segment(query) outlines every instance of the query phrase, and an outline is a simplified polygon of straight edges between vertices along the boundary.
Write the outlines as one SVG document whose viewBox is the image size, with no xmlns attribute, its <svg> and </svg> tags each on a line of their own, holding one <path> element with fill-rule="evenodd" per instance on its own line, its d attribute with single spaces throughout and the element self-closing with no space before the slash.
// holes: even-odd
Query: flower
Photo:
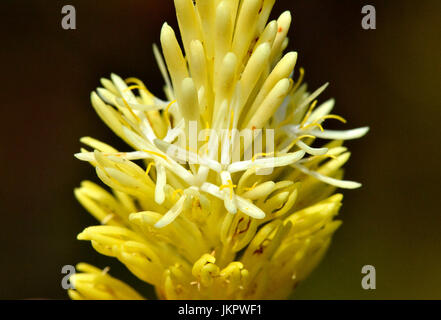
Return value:
<svg viewBox="0 0 441 320">
<path fill-rule="evenodd" d="M 91 96 L 92 104 L 101 119 L 136 151 L 121 152 L 88 136 L 80 140 L 94 151 L 82 149 L 77 158 L 91 163 L 96 169 L 97 175 L 113 192 L 86 180 L 75 192 L 77 199 L 102 225 L 89 227 L 77 236 L 81 240 L 88 240 L 99 253 L 116 258 L 140 279 L 154 286 L 160 299 L 285 299 L 297 284 L 305 279 L 318 263 L 328 248 L 333 234 L 341 222 L 334 219 L 341 205 L 342 194 L 333 194 L 337 187 L 350 189 L 359 187 L 360 183 L 342 180 L 344 164 L 351 155 L 342 144 L 342 140 L 359 138 L 368 132 L 368 127 L 345 131 L 326 130 L 323 126 L 327 119 L 346 120 L 331 113 L 335 101 L 329 100 L 317 107 L 317 98 L 328 84 L 309 94 L 303 80 L 304 71 L 300 69 L 298 79 L 294 81 L 297 52 L 282 54 L 288 43 L 287 35 L 291 22 L 291 13 L 285 12 L 276 20 L 267 22 L 275 0 L 241 0 L 206 1 L 174 0 L 183 44 L 183 51 L 172 28 L 166 22 L 161 29 L 162 55 L 155 45 L 154 53 L 165 81 L 165 101 L 153 95 L 141 80 L 134 78 L 122 79 L 113 73 Z M 139 294 L 106 272 L 81 263 L 72 279 L 75 288 L 68 292 L 73 299 L 109 299 L 140 298 Z M 321 147 L 312 146 L 317 138 L 332 140 Z"/>
</svg>

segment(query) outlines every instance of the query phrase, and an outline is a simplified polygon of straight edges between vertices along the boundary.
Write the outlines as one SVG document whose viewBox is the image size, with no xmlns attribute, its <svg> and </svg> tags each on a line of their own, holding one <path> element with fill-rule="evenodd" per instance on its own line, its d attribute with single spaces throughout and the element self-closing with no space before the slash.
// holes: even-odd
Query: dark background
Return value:
<svg viewBox="0 0 441 320">
<path fill-rule="evenodd" d="M 346 172 L 346 178 L 363 182 L 363 189 L 344 192 L 345 198 L 340 217 L 344 222 L 323 262 L 307 281 L 300 285 L 293 297 L 307 299 L 441 299 L 441 277 L 440 152 L 439 143 L 441 52 L 441 1 L 343 1 L 291 0 L 277 1 L 272 18 L 289 9 L 293 15 L 289 49 L 299 51 L 298 65 L 306 68 L 306 80 L 313 90 L 328 80 L 331 84 L 321 99 L 336 97 L 336 112 L 349 120 L 348 128 L 370 125 L 371 131 L 364 139 L 347 143 L 353 153 Z M 150 298 L 150 290 L 115 261 L 97 254 L 87 242 L 76 241 L 76 235 L 85 227 L 96 223 L 74 199 L 73 190 L 84 178 L 98 181 L 91 166 L 74 159 L 73 154 L 80 149 L 79 137 L 90 135 L 120 148 L 128 150 L 99 119 L 89 104 L 89 92 L 99 86 L 99 78 L 114 72 L 124 77 L 135 76 L 141 78 L 153 92 L 162 95 L 162 80 L 151 50 L 152 43 L 159 43 L 159 31 L 164 20 L 176 27 L 172 1 L 3 1 L 0 5 L 0 98 L 1 114 L 0 137 L 0 223 L 0 298 L 48 298 L 65 299 L 67 295 L 60 285 L 62 265 L 86 261 L 101 267 L 110 266 L 112 274 L 129 282 Z M 377 30 L 364 31 L 361 27 L 361 7 L 371 3 L 377 8 Z M 367 264 L 375 266 L 377 273 L 377 290 L 367 291 L 361 289 L 361 267 Z M 75 5 L 77 13 L 77 30 L 61 29 L 61 8 L 67 4 Z"/>
</svg>

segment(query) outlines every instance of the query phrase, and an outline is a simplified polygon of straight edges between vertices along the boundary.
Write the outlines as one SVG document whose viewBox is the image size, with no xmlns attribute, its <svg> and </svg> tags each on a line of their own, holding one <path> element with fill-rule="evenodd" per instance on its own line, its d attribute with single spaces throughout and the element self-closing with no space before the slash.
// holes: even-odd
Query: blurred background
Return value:
<svg viewBox="0 0 441 320">
<path fill-rule="evenodd" d="M 406 1 L 308 0 L 277 0 L 271 19 L 287 9 L 293 14 L 289 50 L 299 51 L 298 66 L 304 66 L 309 87 L 313 90 L 327 81 L 331 84 L 321 99 L 336 97 L 336 112 L 348 119 L 347 129 L 368 125 L 372 128 L 366 138 L 347 143 L 352 152 L 352 159 L 346 166 L 346 178 L 363 182 L 363 188 L 344 192 L 345 198 L 340 217 L 344 222 L 324 260 L 308 280 L 300 285 L 293 297 L 300 299 L 441 299 L 441 224 L 440 201 L 440 132 L 438 128 L 441 112 L 441 2 L 437 0 Z M 84 179 L 98 181 L 91 166 L 74 159 L 73 154 L 80 149 L 79 137 L 89 135 L 124 150 L 128 149 L 98 118 L 89 102 L 89 93 L 99 85 L 99 78 L 114 72 L 124 77 L 135 76 L 141 78 L 154 93 L 162 95 L 162 80 L 151 50 L 152 44 L 159 42 L 159 32 L 163 21 L 177 27 L 172 1 L 135 0 L 79 1 L 2 0 L 0 6 L 0 33 L 2 41 L 0 49 L 0 102 L 2 119 L 0 127 L 0 168 L 2 184 L 0 190 L 0 299 L 23 299 L 34 298 L 67 299 L 67 294 L 60 286 L 62 266 L 83 261 L 102 267 L 110 266 L 111 274 L 127 281 L 147 297 L 153 297 L 152 292 L 115 260 L 100 255 L 91 248 L 90 243 L 76 240 L 76 236 L 83 228 L 97 223 L 74 199 L 73 190 Z M 361 267 L 367 264 L 375 266 L 377 274 L 377 290 L 364 291 L 361 287 Z M 377 30 L 361 29 L 361 8 L 366 4 L 374 5 L 377 13 Z M 76 30 L 63 30 L 61 9 L 65 4 L 75 5 L 77 17 Z"/>
</svg>

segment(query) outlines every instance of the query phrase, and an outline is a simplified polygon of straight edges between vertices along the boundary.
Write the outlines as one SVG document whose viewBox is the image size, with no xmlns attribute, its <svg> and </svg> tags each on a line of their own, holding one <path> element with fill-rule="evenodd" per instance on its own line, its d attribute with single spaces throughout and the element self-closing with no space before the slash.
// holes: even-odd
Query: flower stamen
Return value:
<svg viewBox="0 0 441 320">
<path fill-rule="evenodd" d="M 303 68 L 301 67 L 299 70 L 299 77 L 291 91 L 292 92 L 296 92 L 298 88 L 299 88 L 303 80 L 305 72 Z"/>
<path fill-rule="evenodd" d="M 154 167 L 155 165 L 155 164 L 153 161 L 149 163 L 147 167 L 146 172 L 145 171 L 146 176 L 148 176 L 150 171 L 153 165 Z"/>
<path fill-rule="evenodd" d="M 304 118 L 300 124 L 300 128 L 303 128 L 306 123 L 308 120 L 317 103 L 317 100 L 314 100 L 309 109 L 308 110 L 308 111 Z"/>
<path fill-rule="evenodd" d="M 269 156 L 274 154 L 274 152 L 269 152 L 271 153 L 258 153 L 253 156 L 251 160 L 253 161 L 251 162 L 257 161 L 255 160 L 259 157 L 265 156 Z"/>
<path fill-rule="evenodd" d="M 171 123 L 170 121 L 168 112 L 170 108 L 173 104 L 177 102 L 177 100 L 174 100 L 170 102 L 167 106 L 164 111 L 164 116 L 167 122 L 169 128 L 170 126 L 171 128 Z"/>
<path fill-rule="evenodd" d="M 238 185 L 234 185 L 231 180 L 228 180 L 228 184 L 219 186 L 219 190 L 221 191 L 226 188 L 230 189 L 230 200 L 232 200 L 234 191 L 234 188 L 238 187 L 236 186 Z"/>
</svg>

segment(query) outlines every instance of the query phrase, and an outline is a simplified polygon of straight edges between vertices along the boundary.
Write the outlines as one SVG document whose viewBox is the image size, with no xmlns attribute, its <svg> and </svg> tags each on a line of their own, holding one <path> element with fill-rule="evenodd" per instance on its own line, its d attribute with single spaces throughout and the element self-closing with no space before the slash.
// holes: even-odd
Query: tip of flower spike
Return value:
<svg viewBox="0 0 441 320">
<path fill-rule="evenodd" d="M 77 236 L 77 240 L 88 240 L 88 239 L 87 235 L 83 232 L 79 233 Z"/>
<path fill-rule="evenodd" d="M 370 130 L 370 127 L 362 127 L 358 129 L 356 129 L 354 130 L 358 130 L 360 134 L 359 138 L 360 136 L 360 138 L 367 134 Z"/>
<path fill-rule="evenodd" d="M 295 66 L 296 63 L 298 58 L 298 53 L 294 51 L 290 51 L 292 52 L 288 52 L 284 57 L 285 60 L 287 65 L 292 66 L 290 65 Z"/>
<path fill-rule="evenodd" d="M 357 189 L 361 187 L 362 185 L 361 183 L 353 181 L 343 180 L 339 182 L 339 187 L 345 189 Z"/>
<path fill-rule="evenodd" d="M 169 26 L 167 22 L 165 22 L 162 26 L 160 34 L 160 39 L 162 44 L 164 43 L 162 42 L 169 40 L 171 36 L 172 37 L 174 36 L 174 32 L 172 28 Z"/>
<path fill-rule="evenodd" d="M 92 158 L 91 155 L 87 153 L 78 153 L 74 154 L 74 157 L 82 161 L 89 161 L 93 160 L 93 156 Z"/>
<path fill-rule="evenodd" d="M 92 102 L 92 104 L 95 103 L 99 102 L 100 99 L 98 95 L 95 91 L 92 91 L 90 95 L 90 98 Z"/>
<path fill-rule="evenodd" d="M 287 11 L 284 11 L 280 17 L 280 20 L 285 19 L 289 19 L 293 18 L 291 16 L 291 12 L 289 10 L 285 10 Z"/>
<path fill-rule="evenodd" d="M 356 139 L 360 138 L 364 136 L 369 132 L 370 128 L 370 127 L 365 126 L 367 127 L 362 127 L 350 130 L 348 130 L 348 136 L 350 136 L 350 139 Z"/>
<path fill-rule="evenodd" d="M 82 196 L 82 188 L 80 187 L 76 188 L 74 188 L 74 195 L 77 200 L 79 200 Z"/>
<path fill-rule="evenodd" d="M 351 140 L 360 138 L 367 134 L 367 132 L 371 129 L 368 127 L 362 127 L 360 128 L 348 130 L 324 130 L 323 132 L 318 130 L 314 130 L 310 133 L 319 138 L 327 139 L 332 140 Z"/>
<path fill-rule="evenodd" d="M 111 73 L 111 78 L 113 82 L 117 81 L 122 80 L 117 74 L 113 73 Z"/>
</svg>

